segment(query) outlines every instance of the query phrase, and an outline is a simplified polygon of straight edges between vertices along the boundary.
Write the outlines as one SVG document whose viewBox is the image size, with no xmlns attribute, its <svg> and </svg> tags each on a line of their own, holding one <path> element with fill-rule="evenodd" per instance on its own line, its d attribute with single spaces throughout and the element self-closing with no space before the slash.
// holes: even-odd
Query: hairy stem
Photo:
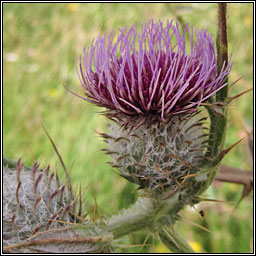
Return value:
<svg viewBox="0 0 256 256">
<path fill-rule="evenodd" d="M 155 204 L 154 200 L 150 198 L 139 198 L 135 204 L 131 207 L 122 211 L 120 214 L 112 216 L 109 220 L 108 225 L 108 230 L 114 235 L 114 239 L 116 239 L 134 232 L 140 230 L 151 228 L 153 227 L 154 219 L 156 213 L 158 208 Z"/>
<path fill-rule="evenodd" d="M 180 200 L 178 194 L 168 199 L 161 201 L 150 198 L 144 197 L 140 197 L 135 204 L 131 207 L 122 211 L 120 214 L 112 216 L 109 220 L 107 226 L 108 231 L 112 233 L 115 239 L 125 236 L 137 231 L 144 230 L 155 233 L 168 248 L 173 252 L 186 253 L 190 253 L 194 251 L 191 248 L 181 236 L 177 233 L 172 234 L 170 231 L 175 222 L 175 216 L 178 211 L 184 206 L 184 202 Z"/>
</svg>

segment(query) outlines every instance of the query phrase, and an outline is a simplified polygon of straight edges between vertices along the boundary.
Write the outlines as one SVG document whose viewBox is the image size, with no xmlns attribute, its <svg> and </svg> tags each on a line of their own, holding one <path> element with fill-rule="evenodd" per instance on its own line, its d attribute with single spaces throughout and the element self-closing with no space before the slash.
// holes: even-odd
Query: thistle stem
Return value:
<svg viewBox="0 0 256 256">
<path fill-rule="evenodd" d="M 215 110 L 210 108 L 208 109 L 211 120 L 210 137 L 210 141 L 208 149 L 208 156 L 213 157 L 217 156 L 224 145 L 227 125 L 228 108 L 226 104 L 220 109 L 220 113 L 216 113 Z M 227 4 L 225 3 L 218 3 L 218 29 L 216 42 L 217 48 L 217 59 L 218 73 L 220 73 L 223 65 L 227 66 L 228 62 L 228 50 L 227 27 L 226 20 Z M 225 103 L 226 97 L 227 99 L 228 93 L 228 86 L 226 86 L 216 93 L 216 101 Z M 224 82 L 224 83 L 228 83 L 228 77 Z"/>
<path fill-rule="evenodd" d="M 224 103 L 222 108 L 217 111 L 213 108 L 209 107 L 208 110 L 211 122 L 208 148 L 206 156 L 216 160 L 223 149 L 225 145 L 227 129 L 228 111 L 228 106 L 226 103 L 226 99 L 228 96 L 228 86 L 224 86 L 220 91 L 216 93 L 216 101 L 219 102 Z M 227 3 L 218 3 L 218 29 L 216 42 L 217 50 L 217 61 L 218 73 L 219 75 L 224 64 L 226 67 L 228 63 L 228 49 L 227 26 L 226 18 L 227 8 Z M 217 160 L 218 163 L 210 167 L 212 170 L 209 177 L 208 181 L 205 185 L 200 191 L 201 192 L 207 189 L 208 187 L 213 181 L 218 171 L 221 163 Z M 224 82 L 225 83 L 229 82 L 227 77 Z"/>
<path fill-rule="evenodd" d="M 152 198 L 140 197 L 135 204 L 131 207 L 122 211 L 119 215 L 115 215 L 110 218 L 108 224 L 108 231 L 112 233 L 115 239 L 121 238 L 123 236 L 128 235 L 134 232 L 142 230 L 147 230 L 156 234 L 166 246 L 168 248 L 173 252 L 186 253 L 193 253 L 193 251 L 183 238 L 177 233 L 171 234 L 169 231 L 170 227 L 175 223 L 173 222 L 161 222 L 161 217 L 167 217 L 170 221 L 170 216 L 174 215 L 182 206 L 182 202 L 178 200 L 179 196 L 175 196 L 167 200 L 162 201 L 157 201 Z"/>
<path fill-rule="evenodd" d="M 227 66 L 228 62 L 228 49 L 227 28 L 226 18 L 227 8 L 227 3 L 218 3 L 218 25 L 217 46 L 217 52 L 218 56 L 217 57 L 218 73 L 220 73 L 221 69 L 225 62 L 225 66 Z M 216 97 L 217 101 L 219 101 L 223 102 L 227 96 L 228 94 L 228 87 L 226 86 L 219 92 L 217 92 L 217 96 Z M 227 80 L 224 82 L 227 83 Z"/>
<path fill-rule="evenodd" d="M 120 214 L 112 216 L 109 220 L 108 225 L 108 231 L 114 235 L 114 239 L 116 239 L 134 232 L 140 230 L 149 228 L 149 229 L 153 227 L 154 219 L 157 209 L 153 199 L 149 198 L 139 198 L 135 204 L 131 207 L 122 211 Z"/>
</svg>

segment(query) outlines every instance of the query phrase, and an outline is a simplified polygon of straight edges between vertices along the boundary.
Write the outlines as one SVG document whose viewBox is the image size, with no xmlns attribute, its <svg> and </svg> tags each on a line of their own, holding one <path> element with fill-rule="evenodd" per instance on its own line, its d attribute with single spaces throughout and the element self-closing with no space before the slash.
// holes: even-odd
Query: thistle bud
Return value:
<svg viewBox="0 0 256 256">
<path fill-rule="evenodd" d="M 12 169 L 3 166 L 3 243 L 5 252 L 14 253 L 31 253 L 35 252 L 46 253 L 96 253 L 109 252 L 112 250 L 111 243 L 113 239 L 112 234 L 108 233 L 104 223 L 98 223 L 99 221 L 93 223 L 88 219 L 83 219 L 77 215 L 75 205 L 75 200 L 71 195 L 72 193 L 67 189 L 65 185 L 61 185 L 57 175 L 49 173 L 50 166 L 41 171 L 37 162 L 30 171 L 19 160 L 16 168 Z"/>
<path fill-rule="evenodd" d="M 3 193 L 3 201 L 4 231 L 3 236 L 5 245 L 21 242 L 30 236 L 40 231 L 44 231 L 50 228 L 56 228 L 63 225 L 55 221 L 71 222 L 73 218 L 70 214 L 63 215 L 63 213 L 68 206 L 72 204 L 67 190 L 62 190 L 61 187 L 58 187 L 56 182 L 52 182 L 53 176 L 49 174 L 49 166 L 44 170 L 39 170 L 39 165 L 36 163 L 30 171 L 26 170 L 19 160 L 16 169 L 10 169 L 6 167 L 3 167 L 3 184 L 4 188 Z"/>
</svg>

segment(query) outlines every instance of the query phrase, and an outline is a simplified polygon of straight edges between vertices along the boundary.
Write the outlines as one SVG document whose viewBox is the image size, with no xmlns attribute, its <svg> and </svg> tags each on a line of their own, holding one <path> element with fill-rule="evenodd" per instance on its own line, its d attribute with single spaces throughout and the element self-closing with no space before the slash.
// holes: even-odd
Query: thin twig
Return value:
<svg viewBox="0 0 256 256">
<path fill-rule="evenodd" d="M 216 176 L 215 180 L 217 180 L 223 182 L 228 182 L 233 183 L 240 184 L 244 185 L 244 187 L 241 198 L 240 200 L 241 200 L 248 195 L 251 191 L 253 187 L 253 173 L 252 171 L 248 171 L 237 169 L 237 168 L 224 165 L 223 164 L 220 168 L 220 170 Z"/>
<path fill-rule="evenodd" d="M 251 171 L 247 170 L 241 170 L 237 168 L 228 166 L 226 165 L 221 165 L 220 169 L 215 179 L 222 182 L 227 182 L 245 185 L 251 184 L 253 181 L 253 174 Z"/>
</svg>

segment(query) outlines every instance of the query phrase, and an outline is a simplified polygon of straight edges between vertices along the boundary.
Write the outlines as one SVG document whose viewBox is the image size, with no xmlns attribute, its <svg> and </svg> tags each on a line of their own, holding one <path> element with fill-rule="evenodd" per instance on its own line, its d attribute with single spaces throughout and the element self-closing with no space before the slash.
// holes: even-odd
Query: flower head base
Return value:
<svg viewBox="0 0 256 256">
<path fill-rule="evenodd" d="M 102 134 L 109 147 L 105 148 L 106 153 L 111 155 L 113 159 L 111 163 L 113 167 L 119 167 L 121 176 L 134 183 L 138 184 L 141 189 L 145 188 L 147 192 L 154 197 L 160 199 L 164 199 L 172 196 L 178 193 L 182 195 L 188 194 L 193 195 L 192 191 L 196 193 L 201 181 L 207 179 L 206 175 L 201 173 L 202 167 L 205 166 L 204 159 L 204 155 L 207 149 L 208 134 L 204 122 L 208 119 L 198 111 L 192 114 L 184 116 L 178 115 L 173 116 L 168 122 L 162 122 L 156 123 L 146 128 L 143 124 L 135 130 L 129 132 L 125 129 L 115 122 L 110 123 L 110 130 L 108 135 Z"/>
<path fill-rule="evenodd" d="M 231 69 L 231 64 L 224 66 L 218 76 L 217 72 L 216 59 L 212 37 L 206 30 L 195 31 L 187 25 L 184 29 L 180 29 L 178 23 L 168 21 L 165 27 L 161 21 L 155 23 L 152 19 L 148 24 L 142 25 L 140 35 L 133 26 L 129 30 L 122 28 L 117 36 L 113 32 L 108 36 L 99 36 L 89 49 L 85 50 L 83 59 L 80 55 L 80 63 L 78 68 L 79 78 L 87 96 L 82 99 L 100 106 L 107 108 L 107 114 L 122 120 L 123 114 L 128 118 L 149 117 L 163 121 L 174 115 L 181 113 L 190 113 L 196 111 L 202 102 L 206 100 L 219 90 L 226 85 L 225 81 Z M 185 43 L 187 38 L 190 43 Z"/>
</svg>

